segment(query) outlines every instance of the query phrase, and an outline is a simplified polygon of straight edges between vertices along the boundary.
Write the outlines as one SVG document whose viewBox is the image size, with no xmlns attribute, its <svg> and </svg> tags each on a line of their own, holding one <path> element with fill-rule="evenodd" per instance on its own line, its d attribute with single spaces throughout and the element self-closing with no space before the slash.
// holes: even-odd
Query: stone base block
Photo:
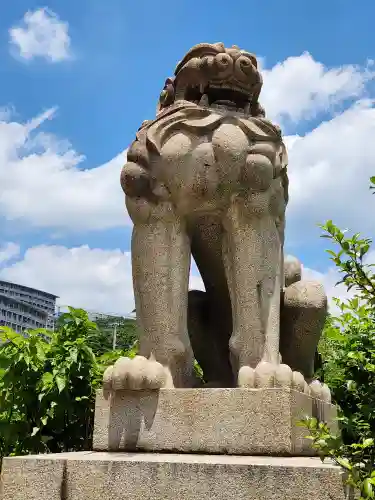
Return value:
<svg viewBox="0 0 375 500">
<path fill-rule="evenodd" d="M 265 389 L 165 389 L 158 391 L 120 391 L 112 394 L 109 399 L 105 399 L 100 391 L 97 395 L 95 418 L 94 443 L 94 451 L 162 451 L 186 453 L 207 453 L 240 455 L 311 456 L 315 454 L 311 447 L 311 441 L 305 438 L 307 432 L 305 428 L 297 426 L 297 422 L 307 415 L 316 416 L 324 420 L 331 420 L 335 413 L 333 407 L 297 391 L 279 388 Z"/>
<path fill-rule="evenodd" d="M 346 500 L 350 498 L 349 493 L 344 485 L 342 472 L 338 467 L 328 464 L 322 464 L 318 458 L 286 458 L 173 454 L 143 453 L 132 454 L 128 453 L 83 452 L 75 453 L 6 458 L 3 462 L 1 478 L 1 500 L 191 500 Z"/>
</svg>

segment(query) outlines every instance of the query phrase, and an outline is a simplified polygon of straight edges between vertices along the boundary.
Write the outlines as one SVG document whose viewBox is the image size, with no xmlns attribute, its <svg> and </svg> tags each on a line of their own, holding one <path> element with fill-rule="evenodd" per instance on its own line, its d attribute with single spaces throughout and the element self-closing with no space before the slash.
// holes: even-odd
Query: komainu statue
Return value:
<svg viewBox="0 0 375 500">
<path fill-rule="evenodd" d="M 177 65 L 174 77 L 167 79 L 158 104 L 156 119 L 143 122 L 128 152 L 127 161 L 121 173 L 121 184 L 126 196 L 126 205 L 134 226 L 132 238 L 132 265 L 137 318 L 141 335 L 139 356 L 133 359 L 121 358 L 104 375 L 104 390 L 175 388 L 197 387 L 193 366 L 195 357 L 202 367 L 207 385 L 214 387 L 291 387 L 329 401 L 330 395 L 327 387 L 313 380 L 314 356 L 326 315 L 327 299 L 320 284 L 301 281 L 301 266 L 296 259 L 283 259 L 285 211 L 288 199 L 287 154 L 279 127 L 267 120 L 258 99 L 263 86 L 255 55 L 235 47 L 227 48 L 221 43 L 195 45 Z M 188 290 L 191 255 L 195 259 L 203 280 L 206 292 Z"/>
</svg>

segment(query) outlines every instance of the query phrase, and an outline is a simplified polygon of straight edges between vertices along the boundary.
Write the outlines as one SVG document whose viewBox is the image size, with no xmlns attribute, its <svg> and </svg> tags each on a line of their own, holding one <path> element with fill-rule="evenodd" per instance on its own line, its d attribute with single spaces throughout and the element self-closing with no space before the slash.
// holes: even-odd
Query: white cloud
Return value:
<svg viewBox="0 0 375 500">
<path fill-rule="evenodd" d="M 7 260 L 19 254 L 19 246 L 14 243 L 9 243 L 0 248 L 0 278 L 48 291 L 59 296 L 58 303 L 61 307 L 69 305 L 99 312 L 127 314 L 134 309 L 134 303 L 130 252 L 123 252 L 119 250 L 112 250 L 92 249 L 87 246 L 69 248 L 62 246 L 43 245 L 29 248 L 21 259 L 16 262 L 7 264 Z M 303 279 L 319 281 L 323 284 L 333 313 L 338 312 L 332 300 L 333 296 L 344 300 L 351 296 L 344 285 L 335 286 L 340 279 L 340 275 L 333 266 L 323 273 L 303 267 Z M 203 282 L 196 272 L 193 264 L 190 279 L 190 289 L 197 289 L 204 290 Z M 375 262 L 375 250 L 368 255 L 367 262 Z"/>
<path fill-rule="evenodd" d="M 18 257 L 20 253 L 20 246 L 12 242 L 8 242 L 0 247 L 0 265 L 1 265 L 16 257 Z"/>
<path fill-rule="evenodd" d="M 375 212 L 375 199 L 369 191 L 369 177 L 375 174 L 374 158 L 375 154 L 375 109 L 371 101 L 365 100 L 358 102 L 346 111 L 331 120 L 321 124 L 314 130 L 303 137 L 293 137 L 289 149 L 290 201 L 287 214 L 288 227 L 291 233 L 307 239 L 317 223 L 322 223 L 331 218 L 340 227 L 362 232 L 370 236 L 374 236 L 374 221 L 370 214 Z"/>
<path fill-rule="evenodd" d="M 122 153 L 109 162 L 96 168 L 88 169 L 79 168 L 84 157 L 78 154 L 67 141 L 62 141 L 52 135 L 40 132 L 39 128 L 45 120 L 53 118 L 56 109 L 51 109 L 29 122 L 23 123 L 7 120 L 0 121 L 0 184 L 2 188 L 0 192 L 0 215 L 4 215 L 9 220 L 22 219 L 35 226 L 44 227 L 67 228 L 74 230 L 104 229 L 122 225 L 129 222 L 125 210 L 124 199 L 119 180 L 121 168 L 126 160 L 126 154 Z"/>
<path fill-rule="evenodd" d="M 327 271 L 323 273 L 317 271 L 303 266 L 303 279 L 310 281 L 317 281 L 323 284 L 326 293 L 328 298 L 329 309 L 332 314 L 338 313 L 338 310 L 333 298 L 337 298 L 342 301 L 344 301 L 354 295 L 354 289 L 352 292 L 348 292 L 344 284 L 335 285 L 340 281 L 342 277 L 337 271 L 336 267 L 329 267 Z"/>
<path fill-rule="evenodd" d="M 10 41 L 12 48 L 16 50 L 19 57 L 29 60 L 37 57 L 42 58 L 54 63 L 71 58 L 70 49 L 71 40 L 68 31 L 68 23 L 61 21 L 57 15 L 52 11 L 45 8 L 41 8 L 32 12 L 28 11 L 24 16 L 22 22 L 17 25 L 12 27 L 9 31 Z"/>
<path fill-rule="evenodd" d="M 322 273 L 306 267 L 303 267 L 303 279 L 321 282 L 324 286 L 326 294 L 327 294 L 330 311 L 333 315 L 339 314 L 339 310 L 332 299 L 336 298 L 341 301 L 345 301 L 355 296 L 357 292 L 353 287 L 349 292 L 343 283 L 336 285 L 342 279 L 343 275 L 337 271 L 336 267 L 332 266 L 324 273 Z M 365 264 L 375 264 L 375 250 L 371 250 L 367 255 L 365 260 Z"/>
<path fill-rule="evenodd" d="M 119 250 L 113 250 L 91 249 L 87 246 L 69 248 L 62 246 L 54 246 L 42 245 L 28 249 L 22 259 L 8 266 L 0 267 L 0 278 L 44 290 L 59 296 L 58 303 L 62 306 L 82 307 L 94 311 L 110 313 L 130 313 L 134 308 L 134 303 L 130 252 L 123 252 Z M 200 277 L 191 276 L 191 288 L 202 290 L 203 286 Z M 10 243 L 4 249 L 12 250 L 14 244 Z"/>
<path fill-rule="evenodd" d="M 202 279 L 200 275 L 198 274 L 193 274 L 191 273 L 190 275 L 189 288 L 193 290 L 200 290 L 205 291 L 205 287 Z"/>
<path fill-rule="evenodd" d="M 316 224 L 330 218 L 340 226 L 373 235 L 375 197 L 368 191 L 368 178 L 375 173 L 374 161 L 375 153 L 375 109 L 371 100 L 366 99 L 366 84 L 373 76 L 371 69 L 351 65 L 330 69 L 326 68 L 306 53 L 299 57 L 292 57 L 265 72 L 265 83 L 262 101 L 269 117 L 278 121 L 289 120 L 296 121 L 313 117 L 319 112 L 336 110 L 336 116 L 302 136 L 297 135 L 286 137 L 289 153 L 290 199 L 287 220 L 288 233 L 306 245 Z M 61 230 L 102 230 L 130 223 L 119 182 L 120 169 L 126 160 L 125 152 L 103 165 L 90 169 L 83 169 L 81 165 L 84 158 L 67 142 L 42 131 L 45 120 L 54 118 L 56 110 L 52 108 L 28 122 L 15 121 L 12 110 L 0 108 L 0 215 L 10 220 L 23 220 L 36 227 L 50 227 L 57 233 Z M 69 304 L 94 310 L 126 313 L 134 308 L 130 253 L 117 250 L 90 249 L 86 246 L 71 248 L 60 246 L 41 246 L 30 248 L 21 259 L 14 263 L 9 261 L 19 255 L 20 247 L 13 242 L 0 247 L 0 277 L 50 291 L 60 296 L 60 305 Z M 21 56 L 28 58 L 38 55 L 54 60 L 62 59 L 65 52 L 42 50 L 47 44 L 36 44 L 29 31 L 36 19 L 48 19 L 54 16 L 47 10 L 26 14 L 27 28 L 13 28 L 10 33 L 12 38 L 19 34 Z M 322 274 L 305 267 L 303 276 L 323 282 L 329 297 L 347 297 L 345 286 L 334 287 L 340 276 L 333 267 Z M 203 289 L 202 279 L 194 274 L 190 279 L 191 288 Z M 339 106 L 346 99 L 357 102 L 344 111 L 337 112 Z M 69 50 L 69 36 L 65 24 L 66 46 L 67 55 Z M 27 39 L 32 42 L 27 49 Z"/>
<path fill-rule="evenodd" d="M 288 235 L 308 240 L 317 224 L 331 218 L 340 225 L 352 227 L 355 231 L 373 232 L 373 220 L 368 215 L 374 208 L 375 198 L 370 196 L 367 186 L 370 175 L 374 175 L 373 159 L 375 155 L 375 110 L 370 100 L 362 99 L 366 89 L 366 82 L 373 76 L 369 69 L 351 65 L 329 70 L 306 53 L 298 57 L 290 58 L 265 73 L 264 105 L 273 118 L 288 116 L 295 120 L 309 116 L 347 98 L 357 100 L 353 106 L 301 137 L 296 135 L 285 138 L 289 148 L 290 200 L 288 211 Z M 43 131 L 43 121 L 55 117 L 55 109 L 51 109 L 27 123 L 14 120 L 9 109 L 0 111 L 0 214 L 10 220 L 20 219 L 36 227 L 49 227 L 58 232 L 62 230 L 102 230 L 131 223 L 125 211 L 123 194 L 119 182 L 120 168 L 127 159 L 124 152 L 106 164 L 85 170 L 80 166 L 84 156 L 77 153 L 69 143 Z"/>
<path fill-rule="evenodd" d="M 117 250 L 108 251 L 99 249 L 91 249 L 87 246 L 72 248 L 42 245 L 28 249 L 22 259 L 12 265 L 3 268 L 0 272 L 0 276 L 5 279 L 51 292 L 59 296 L 59 304 L 63 306 L 69 305 L 107 312 L 118 312 L 129 313 L 133 307 L 133 297 L 130 253 Z"/>
<path fill-rule="evenodd" d="M 322 63 L 315 61 L 309 53 L 305 53 L 297 57 L 289 57 L 284 61 L 277 64 L 270 70 L 263 70 L 264 84 L 261 96 L 261 101 L 266 110 L 267 115 L 272 120 L 280 121 L 287 118 L 295 122 L 302 119 L 313 118 L 318 112 L 330 110 L 336 105 L 349 98 L 355 98 L 363 95 L 368 81 L 374 78 L 375 74 L 372 70 L 370 61 L 367 67 L 349 65 L 328 69 Z"/>
</svg>

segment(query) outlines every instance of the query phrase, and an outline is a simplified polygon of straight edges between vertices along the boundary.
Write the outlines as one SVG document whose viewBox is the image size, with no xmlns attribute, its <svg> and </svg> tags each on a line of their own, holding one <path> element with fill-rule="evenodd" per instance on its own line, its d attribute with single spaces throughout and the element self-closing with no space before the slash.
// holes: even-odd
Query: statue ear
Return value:
<svg viewBox="0 0 375 500">
<path fill-rule="evenodd" d="M 166 88 L 165 90 L 164 88 L 160 94 L 157 106 L 157 113 L 161 111 L 162 108 L 163 110 L 165 99 L 166 101 L 167 93 Z"/>
<path fill-rule="evenodd" d="M 172 104 L 173 104 L 175 97 L 175 93 L 174 78 L 170 77 L 168 77 L 165 82 L 164 87 L 161 93 L 160 94 L 157 107 L 157 113 L 158 113 L 163 109 Z"/>
</svg>

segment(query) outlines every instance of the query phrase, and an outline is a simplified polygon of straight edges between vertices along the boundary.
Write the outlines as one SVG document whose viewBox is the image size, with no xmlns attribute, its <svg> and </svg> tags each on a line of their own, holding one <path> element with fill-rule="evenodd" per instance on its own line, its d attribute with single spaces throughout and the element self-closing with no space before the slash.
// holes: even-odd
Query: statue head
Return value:
<svg viewBox="0 0 375 500">
<path fill-rule="evenodd" d="M 242 111 L 245 115 L 254 116 L 264 116 L 264 112 L 257 101 L 262 87 L 262 78 L 258 68 L 257 58 L 252 53 L 241 50 L 236 45 L 226 49 L 223 43 L 210 44 L 204 43 L 193 46 L 178 64 L 175 70 L 175 76 L 166 80 L 164 88 L 160 96 L 158 112 L 179 101 L 188 101 L 204 107 L 219 106 L 233 110 Z"/>
</svg>

